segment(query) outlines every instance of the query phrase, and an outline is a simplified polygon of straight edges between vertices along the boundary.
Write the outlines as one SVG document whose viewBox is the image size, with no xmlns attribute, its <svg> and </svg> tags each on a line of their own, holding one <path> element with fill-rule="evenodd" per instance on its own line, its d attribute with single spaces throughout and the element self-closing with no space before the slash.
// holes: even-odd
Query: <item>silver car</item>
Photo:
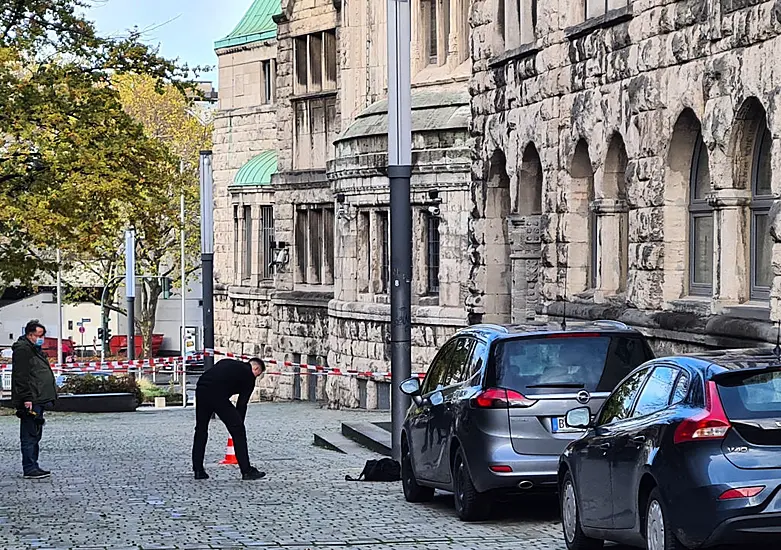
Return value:
<svg viewBox="0 0 781 550">
<path fill-rule="evenodd" d="M 595 414 L 614 387 L 637 366 L 653 358 L 653 353 L 642 333 L 610 320 L 574 325 L 564 330 L 547 325 L 533 328 L 475 324 L 457 333 L 440 350 L 431 364 L 423 383 L 414 377 L 402 383 L 402 390 L 413 398 L 402 431 L 402 478 L 405 497 L 410 503 L 431 500 L 436 489 L 454 492 L 456 512 L 463 521 L 482 520 L 488 515 L 494 498 L 502 494 L 556 490 L 559 456 L 571 441 L 582 435 L 582 430 L 570 428 L 565 421 L 567 410 L 587 404 Z"/>
</svg>

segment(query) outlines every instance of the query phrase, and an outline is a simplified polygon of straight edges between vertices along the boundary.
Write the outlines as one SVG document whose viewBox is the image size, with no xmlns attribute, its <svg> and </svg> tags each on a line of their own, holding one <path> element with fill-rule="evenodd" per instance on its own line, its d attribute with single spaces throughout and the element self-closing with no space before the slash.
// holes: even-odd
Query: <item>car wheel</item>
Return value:
<svg viewBox="0 0 781 550">
<path fill-rule="evenodd" d="M 598 550 L 604 547 L 604 541 L 587 537 L 582 530 L 579 514 L 579 507 L 571 473 L 567 472 L 564 478 L 560 495 L 561 510 L 561 514 L 566 546 L 570 550 Z"/>
<path fill-rule="evenodd" d="M 651 493 L 647 504 L 645 529 L 646 547 L 649 550 L 684 550 L 685 548 L 675 535 L 672 528 L 667 519 L 660 493 L 658 488 L 654 488 Z"/>
<path fill-rule="evenodd" d="M 401 472 L 402 482 L 405 499 L 409 502 L 425 502 L 429 501 L 433 498 L 435 489 L 419 485 L 415 477 L 412 465 L 411 453 L 406 442 L 402 446 L 402 451 Z"/>
<path fill-rule="evenodd" d="M 452 473 L 454 489 L 454 498 L 456 511 L 459 517 L 463 521 L 477 521 L 485 519 L 490 515 L 490 502 L 487 497 L 477 491 L 472 481 L 471 477 L 467 468 L 463 450 L 459 448 L 453 463 L 453 469 Z"/>
</svg>

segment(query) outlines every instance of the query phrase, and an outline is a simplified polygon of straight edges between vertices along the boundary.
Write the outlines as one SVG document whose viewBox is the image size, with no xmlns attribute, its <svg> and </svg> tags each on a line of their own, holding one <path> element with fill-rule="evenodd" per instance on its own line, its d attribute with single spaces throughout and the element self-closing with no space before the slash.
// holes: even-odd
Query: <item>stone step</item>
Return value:
<svg viewBox="0 0 781 550">
<path fill-rule="evenodd" d="M 341 427 L 342 435 L 363 446 L 379 454 L 387 456 L 392 456 L 391 436 L 390 432 L 372 423 L 366 422 L 344 422 Z"/>
<path fill-rule="evenodd" d="M 365 450 L 365 448 L 352 440 L 339 433 L 314 433 L 314 445 L 325 449 L 345 454 L 357 454 Z"/>
</svg>

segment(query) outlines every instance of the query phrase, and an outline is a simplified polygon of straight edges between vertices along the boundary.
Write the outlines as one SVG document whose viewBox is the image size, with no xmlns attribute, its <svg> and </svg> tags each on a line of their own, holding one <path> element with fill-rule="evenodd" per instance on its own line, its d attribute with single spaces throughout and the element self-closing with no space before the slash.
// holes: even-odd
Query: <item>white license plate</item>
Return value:
<svg viewBox="0 0 781 550">
<path fill-rule="evenodd" d="M 551 429 L 552 433 L 578 432 L 584 431 L 578 428 L 574 428 L 567 426 L 565 417 L 553 417 L 551 420 Z"/>
</svg>

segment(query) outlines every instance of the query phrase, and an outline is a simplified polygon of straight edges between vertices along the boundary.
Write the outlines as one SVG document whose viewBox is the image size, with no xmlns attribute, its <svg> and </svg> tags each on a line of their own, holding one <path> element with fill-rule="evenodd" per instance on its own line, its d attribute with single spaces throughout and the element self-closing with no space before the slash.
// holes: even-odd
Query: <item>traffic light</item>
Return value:
<svg viewBox="0 0 781 550">
<path fill-rule="evenodd" d="M 171 294 L 172 279 L 168 277 L 164 277 L 162 280 L 163 299 L 169 299 Z"/>
<path fill-rule="evenodd" d="M 97 331 L 97 336 L 99 340 L 103 340 L 104 338 L 104 329 L 101 327 L 99 327 Z"/>
<path fill-rule="evenodd" d="M 112 335 L 111 334 L 111 329 L 110 327 L 106 327 L 104 334 L 106 340 L 110 340 Z"/>
</svg>

